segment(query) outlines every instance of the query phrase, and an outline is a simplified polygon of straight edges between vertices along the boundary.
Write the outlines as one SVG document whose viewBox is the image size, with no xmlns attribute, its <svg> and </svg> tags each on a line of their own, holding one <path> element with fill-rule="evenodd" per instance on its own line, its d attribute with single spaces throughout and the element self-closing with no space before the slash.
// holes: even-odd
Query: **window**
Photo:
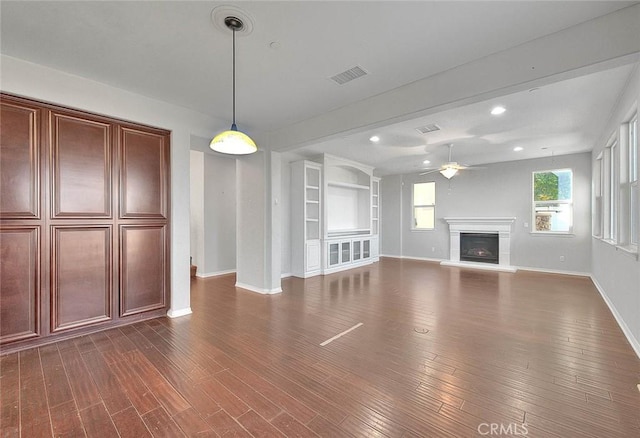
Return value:
<svg viewBox="0 0 640 438">
<path fill-rule="evenodd" d="M 561 169 L 538 172 L 533 172 L 533 222 L 534 232 L 547 233 L 570 233 L 572 230 L 572 218 L 573 214 L 572 195 L 572 169 Z"/>
<path fill-rule="evenodd" d="M 425 183 L 414 183 L 412 193 L 413 219 L 412 229 L 417 230 L 433 230 L 435 227 L 435 182 L 427 182 Z"/>
<path fill-rule="evenodd" d="M 629 131 L 628 140 L 629 181 L 630 186 L 629 195 L 629 225 L 630 245 L 638 246 L 639 239 L 638 235 L 640 226 L 640 197 L 638 176 L 639 172 L 638 165 L 638 139 L 637 122 L 638 120 L 637 115 L 629 122 L 628 131 Z"/>
<path fill-rule="evenodd" d="M 600 153 L 596 160 L 593 170 L 594 179 L 593 182 L 593 191 L 594 199 L 592 215 L 593 216 L 592 231 L 593 236 L 601 238 L 603 235 L 603 203 L 602 198 L 604 183 L 603 184 L 604 172 L 604 165 L 602 152 Z"/>
<path fill-rule="evenodd" d="M 606 149 L 606 156 L 608 159 L 608 166 L 606 186 L 607 188 L 607 200 L 606 204 L 607 214 L 607 224 L 605 238 L 614 242 L 617 240 L 617 219 L 618 207 L 617 203 L 618 173 L 617 169 L 619 168 L 618 159 L 618 144 L 616 140 Z"/>
</svg>

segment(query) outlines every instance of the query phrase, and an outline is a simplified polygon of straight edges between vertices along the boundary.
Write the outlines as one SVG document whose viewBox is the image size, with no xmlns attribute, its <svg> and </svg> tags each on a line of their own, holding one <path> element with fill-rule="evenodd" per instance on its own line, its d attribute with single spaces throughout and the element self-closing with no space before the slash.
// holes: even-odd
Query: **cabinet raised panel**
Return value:
<svg viewBox="0 0 640 438">
<path fill-rule="evenodd" d="M 52 150 L 51 154 L 52 176 L 53 218 L 70 217 L 111 217 L 111 169 L 112 165 L 111 144 L 111 128 L 108 124 L 71 117 L 59 114 L 52 114 Z"/>
<path fill-rule="evenodd" d="M 121 183 L 120 214 L 121 218 L 166 218 L 167 214 L 168 148 L 168 137 L 122 127 L 121 134 Z"/>
<path fill-rule="evenodd" d="M 37 304 L 39 297 L 39 227 L 1 227 L 0 233 L 0 342 L 5 343 L 39 336 L 39 316 Z"/>
<path fill-rule="evenodd" d="M 39 110 L 19 105 L 3 100 L 0 105 L 0 217 L 4 219 L 31 219 L 39 217 L 39 162 L 40 158 L 38 129 L 39 119 Z"/>
<path fill-rule="evenodd" d="M 108 320 L 111 318 L 112 287 L 112 251 L 111 226 L 85 226 L 81 227 L 52 227 L 52 238 L 51 331 L 53 332 Z"/>
<path fill-rule="evenodd" d="M 167 280 L 166 225 L 127 225 L 120 228 L 121 259 L 120 314 L 124 316 L 165 307 L 165 295 Z"/>
</svg>

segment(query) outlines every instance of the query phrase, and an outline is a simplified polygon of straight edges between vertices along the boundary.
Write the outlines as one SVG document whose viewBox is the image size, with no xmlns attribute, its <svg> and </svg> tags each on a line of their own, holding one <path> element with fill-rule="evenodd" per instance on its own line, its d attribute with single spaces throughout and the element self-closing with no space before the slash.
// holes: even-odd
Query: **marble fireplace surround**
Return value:
<svg viewBox="0 0 640 438">
<path fill-rule="evenodd" d="M 481 269 L 494 270 L 510 272 L 516 272 L 518 269 L 510 265 L 511 231 L 512 224 L 515 222 L 516 217 L 445 217 L 444 220 L 449 224 L 450 238 L 450 259 L 441 262 L 441 265 L 467 267 L 471 267 Z M 460 261 L 460 233 L 479 233 L 498 234 L 499 248 L 499 260 L 498 264 L 475 262 Z"/>
</svg>

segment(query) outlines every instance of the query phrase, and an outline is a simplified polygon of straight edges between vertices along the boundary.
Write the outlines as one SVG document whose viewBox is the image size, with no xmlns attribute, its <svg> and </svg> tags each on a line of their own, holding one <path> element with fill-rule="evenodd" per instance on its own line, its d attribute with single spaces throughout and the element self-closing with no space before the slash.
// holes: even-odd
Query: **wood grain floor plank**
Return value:
<svg viewBox="0 0 640 438">
<path fill-rule="evenodd" d="M 283 433 L 287 438 L 308 438 L 317 437 L 317 434 L 312 431 L 299 422 L 292 416 L 285 412 L 283 412 L 272 420 L 271 423 Z"/>
<path fill-rule="evenodd" d="M 279 414 L 282 410 L 281 408 L 273 404 L 257 392 L 227 371 L 216 374 L 215 379 L 221 383 L 230 391 L 243 401 L 248 406 L 259 415 L 268 420 L 270 420 Z M 248 418 L 254 417 L 253 415 L 249 415 Z"/>
<path fill-rule="evenodd" d="M 133 407 L 130 407 L 111 416 L 121 438 L 137 438 L 152 437 L 152 436 L 142 419 L 137 413 Z"/>
<path fill-rule="evenodd" d="M 194 408 L 190 408 L 173 416 L 173 419 L 187 437 L 195 437 L 205 433 L 209 433 L 213 432 L 208 424 L 203 419 Z"/>
<path fill-rule="evenodd" d="M 250 410 L 236 419 L 250 434 L 256 437 L 273 438 L 284 438 L 285 436 L 272 425 L 254 411 Z"/>
<path fill-rule="evenodd" d="M 98 350 L 95 347 L 82 354 L 82 358 L 89 373 L 93 379 L 108 411 L 112 415 L 130 407 L 131 403 L 127 396 L 125 391 L 118 381 L 116 376 L 112 373 L 108 365 Z"/>
<path fill-rule="evenodd" d="M 69 402 L 73 400 L 73 396 L 58 348 L 56 344 L 44 346 L 39 348 L 47 393 L 49 407 L 53 408 L 61 404 Z"/>
<path fill-rule="evenodd" d="M 252 435 L 237 422 L 227 413 L 223 410 L 221 410 L 207 419 L 208 423 L 215 432 L 217 434 L 222 437 L 250 438 Z"/>
<path fill-rule="evenodd" d="M 86 434 L 88 438 L 118 438 L 119 436 L 114 424 L 103 403 L 99 403 L 82 410 L 79 412 Z"/>
<path fill-rule="evenodd" d="M 0 426 L 3 438 L 11 438 L 20 436 L 20 385 L 19 362 L 18 354 L 14 353 L 0 358 Z"/>
<path fill-rule="evenodd" d="M 86 437 L 81 418 L 76 407 L 75 402 L 72 400 L 58 405 L 54 407 L 50 408 L 50 412 L 53 429 L 53 433 L 55 437 Z"/>
<path fill-rule="evenodd" d="M 148 429 L 155 438 L 177 438 L 186 436 L 181 429 L 167 413 L 163 407 L 158 407 L 158 408 L 143 415 L 142 418 Z"/>
<path fill-rule="evenodd" d="M 81 410 L 101 402 L 100 394 L 74 342 L 66 341 L 58 344 L 59 349 L 61 356 L 69 381 L 78 409 Z"/>
<path fill-rule="evenodd" d="M 20 429 L 23 437 L 35 436 L 42 437 L 52 436 L 52 432 L 51 419 L 48 406 L 43 371 L 42 373 L 40 358 L 38 348 L 19 352 L 20 394 Z"/>
</svg>

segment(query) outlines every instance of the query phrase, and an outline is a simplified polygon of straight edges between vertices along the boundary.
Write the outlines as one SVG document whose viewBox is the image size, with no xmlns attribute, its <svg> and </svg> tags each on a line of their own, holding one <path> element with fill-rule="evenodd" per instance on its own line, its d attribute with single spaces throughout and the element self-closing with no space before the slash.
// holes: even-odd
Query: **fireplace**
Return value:
<svg viewBox="0 0 640 438">
<path fill-rule="evenodd" d="M 497 233 L 463 233 L 460 233 L 460 261 L 478 262 L 498 264 L 499 260 L 499 241 Z"/>
<path fill-rule="evenodd" d="M 511 226 L 515 221 L 515 217 L 444 217 L 449 226 L 450 242 L 450 256 L 449 260 L 442 261 L 441 264 L 451 266 L 461 266 L 510 272 L 514 272 L 518 270 L 511 265 Z M 464 235 L 471 235 L 471 244 L 465 242 L 469 237 Z"/>
</svg>

